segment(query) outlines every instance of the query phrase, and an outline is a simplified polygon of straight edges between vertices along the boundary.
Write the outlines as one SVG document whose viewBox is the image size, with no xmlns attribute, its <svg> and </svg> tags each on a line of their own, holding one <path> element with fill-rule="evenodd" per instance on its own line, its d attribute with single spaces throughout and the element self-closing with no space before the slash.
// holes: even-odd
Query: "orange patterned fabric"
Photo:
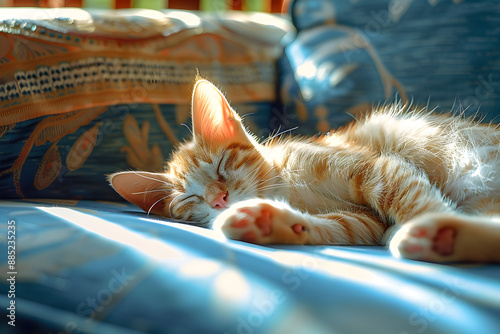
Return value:
<svg viewBox="0 0 500 334">
<path fill-rule="evenodd" d="M 95 15 L 80 9 L 65 9 L 57 10 L 58 17 L 51 17 L 52 11 L 36 12 L 40 20 L 30 20 L 36 10 L 27 10 L 22 11 L 16 10 L 17 19 L 0 21 L 0 42 L 7 46 L 0 55 L 0 67 L 3 79 L 0 83 L 0 127 L 44 115 L 62 113 L 83 108 L 103 106 L 120 103 L 187 103 L 196 71 L 215 82 L 225 85 L 228 93 L 236 103 L 246 101 L 274 100 L 274 82 L 267 80 L 274 75 L 274 60 L 280 51 L 279 47 L 271 45 L 272 40 L 279 40 L 284 30 L 264 28 L 261 24 L 240 20 L 238 15 L 226 16 L 221 27 L 214 27 L 210 22 L 195 14 L 174 11 L 167 14 L 149 10 L 128 11 L 123 13 L 111 12 Z M 254 43 L 252 35 L 260 30 L 268 33 Z M 0 18 L 9 16 L 9 8 L 0 13 Z"/>
<path fill-rule="evenodd" d="M 242 113 L 249 113 L 246 124 L 256 132 L 269 127 L 270 112 L 276 97 L 276 61 L 282 52 L 280 41 L 292 28 L 287 20 L 271 14 L 231 12 L 222 16 L 198 12 L 141 10 L 89 11 L 76 8 L 44 9 L 8 9 L 0 10 L 0 153 L 0 198 L 51 197 L 113 199 L 118 198 L 107 185 L 104 175 L 118 170 L 131 169 L 160 170 L 172 147 L 190 133 L 184 124 L 188 121 L 192 88 L 196 74 L 218 83 Z"/>
</svg>

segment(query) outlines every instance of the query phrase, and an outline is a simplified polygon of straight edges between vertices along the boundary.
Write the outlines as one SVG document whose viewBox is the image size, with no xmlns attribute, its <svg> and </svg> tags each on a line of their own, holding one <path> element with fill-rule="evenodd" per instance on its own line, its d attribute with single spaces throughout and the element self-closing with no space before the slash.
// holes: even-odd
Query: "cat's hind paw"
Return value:
<svg viewBox="0 0 500 334">
<path fill-rule="evenodd" d="M 403 225 L 393 236 L 389 244 L 392 254 L 397 257 L 434 262 L 451 262 L 461 260 L 456 256 L 455 247 L 456 235 L 461 223 L 460 219 L 456 217 L 442 214 L 429 214 L 418 218 Z"/>
<path fill-rule="evenodd" d="M 239 240 L 259 244 L 303 244 L 307 242 L 309 236 L 308 229 L 302 215 L 294 210 L 284 203 L 269 200 L 257 199 L 252 199 L 235 204 L 220 214 L 216 219 L 214 223 L 214 229 L 220 231 L 229 239 Z"/>
</svg>

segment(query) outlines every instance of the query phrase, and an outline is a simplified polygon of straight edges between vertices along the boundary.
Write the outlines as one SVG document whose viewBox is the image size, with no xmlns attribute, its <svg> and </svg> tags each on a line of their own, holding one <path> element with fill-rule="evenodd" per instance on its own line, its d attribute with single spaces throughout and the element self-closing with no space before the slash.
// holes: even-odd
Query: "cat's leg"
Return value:
<svg viewBox="0 0 500 334">
<path fill-rule="evenodd" d="M 436 262 L 457 262 L 462 261 L 485 262 L 500 262 L 500 216 L 474 216 L 454 214 L 430 213 L 418 217 L 404 224 L 394 235 L 389 244 L 392 253 L 396 256 L 412 259 Z"/>
<path fill-rule="evenodd" d="M 464 223 L 464 218 L 456 211 L 456 203 L 450 201 L 435 185 L 431 183 L 427 176 L 413 164 L 398 156 L 380 156 L 370 168 L 361 169 L 355 172 L 351 178 L 351 192 L 353 201 L 362 204 L 372 207 L 381 216 L 394 222 L 394 227 L 397 231 L 389 243 L 392 251 L 395 255 L 407 258 L 439 262 L 456 261 L 463 256 L 461 252 L 456 252 L 458 241 L 458 231 Z"/>
<path fill-rule="evenodd" d="M 221 231 L 227 238 L 237 240 L 260 244 L 306 244 L 309 240 L 309 235 L 308 226 L 305 216 L 300 212 L 291 208 L 288 204 L 282 202 L 262 199 L 252 199 L 233 204 L 230 207 L 219 214 L 213 224 L 213 229 L 217 231 Z"/>
<path fill-rule="evenodd" d="M 213 225 L 214 229 L 221 231 L 227 238 L 261 244 L 347 244 L 370 245 L 378 244 L 387 226 L 379 221 L 373 212 L 366 210 L 358 210 L 318 215 L 313 215 L 301 212 L 292 208 L 287 204 L 282 202 L 262 199 L 251 199 L 233 205 L 218 216 Z"/>
<path fill-rule="evenodd" d="M 389 155 L 380 157 L 363 168 L 359 168 L 351 172 L 349 188 L 352 202 L 370 207 L 385 219 L 393 222 L 397 225 L 405 223 L 421 215 L 428 213 L 456 213 L 456 204 L 451 201 L 429 180 L 428 176 L 413 164 L 398 156 Z"/>
</svg>

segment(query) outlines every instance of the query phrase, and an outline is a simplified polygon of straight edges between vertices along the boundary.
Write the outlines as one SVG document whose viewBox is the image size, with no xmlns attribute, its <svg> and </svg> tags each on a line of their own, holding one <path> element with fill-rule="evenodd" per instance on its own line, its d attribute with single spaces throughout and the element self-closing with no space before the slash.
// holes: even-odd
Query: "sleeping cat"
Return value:
<svg viewBox="0 0 500 334">
<path fill-rule="evenodd" d="M 121 196 L 150 213 L 203 224 L 222 232 L 227 238 L 262 244 L 388 245 L 394 256 L 436 262 L 475 261 L 500 261 L 500 130 L 498 126 L 479 124 L 458 117 L 439 115 L 424 111 L 404 111 L 401 105 L 386 106 L 373 111 L 363 119 L 323 136 L 311 138 L 273 137 L 261 144 L 243 126 L 242 121 L 219 90 L 207 80 L 197 79 L 192 98 L 193 139 L 181 145 L 167 164 L 164 173 L 134 171 L 111 174 L 109 182 Z"/>
</svg>

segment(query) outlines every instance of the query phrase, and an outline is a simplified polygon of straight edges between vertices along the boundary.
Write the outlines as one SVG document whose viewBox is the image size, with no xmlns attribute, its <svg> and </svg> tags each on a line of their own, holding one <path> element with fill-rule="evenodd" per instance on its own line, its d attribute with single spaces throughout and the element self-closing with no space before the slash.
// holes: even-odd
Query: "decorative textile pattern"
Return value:
<svg viewBox="0 0 500 334">
<path fill-rule="evenodd" d="M 304 133 L 325 132 L 355 118 L 373 105 L 395 100 L 401 100 L 447 112 L 451 109 L 470 115 L 477 115 L 485 121 L 492 121 L 500 115 L 500 63 L 498 59 L 498 46 L 500 42 L 500 4 L 489 1 L 410 1 L 376 0 L 351 1 L 319 0 L 303 1 L 297 0 L 292 2 L 290 9 L 293 21 L 298 31 L 296 39 L 288 45 L 281 61 L 281 95 L 287 110 L 289 126 L 300 122 L 298 131 Z"/>
<path fill-rule="evenodd" d="M 107 12 L 76 9 L 41 10 L 25 9 L 1 9 L 0 14 L 0 198 L 53 197 L 104 199 L 118 199 L 105 182 L 105 174 L 127 169 L 160 170 L 172 147 L 188 135 L 189 107 L 194 79 L 197 73 L 219 85 L 240 112 L 249 115 L 247 124 L 263 136 L 271 129 L 269 124 L 276 97 L 276 60 L 282 49 L 279 44 L 291 27 L 285 19 L 267 14 L 234 13 L 223 16 L 174 11 L 162 12 L 143 10 Z M 33 13 L 38 13 L 38 19 L 33 19 Z"/>
<path fill-rule="evenodd" d="M 185 103 L 189 97 L 196 71 L 211 80 L 227 87 L 227 93 L 235 102 L 274 101 L 275 58 L 281 53 L 279 42 L 286 32 L 286 21 L 275 16 L 260 13 L 258 17 L 237 13 L 223 17 L 174 12 L 167 14 L 150 11 L 123 11 L 123 15 L 99 14 L 76 9 L 69 9 L 53 11 L 60 15 L 69 15 L 61 18 L 46 18 L 35 21 L 27 18 L 38 10 L 17 10 L 5 9 L 0 16 L 0 40 L 5 43 L 1 52 L 0 111 L 0 125 L 6 125 L 44 115 L 60 113 L 83 108 L 122 103 Z M 248 31 L 263 33 L 262 37 L 254 38 Z M 251 19 L 264 19 L 268 20 L 265 25 Z M 1 19 L 15 14 L 16 19 Z"/>
</svg>

